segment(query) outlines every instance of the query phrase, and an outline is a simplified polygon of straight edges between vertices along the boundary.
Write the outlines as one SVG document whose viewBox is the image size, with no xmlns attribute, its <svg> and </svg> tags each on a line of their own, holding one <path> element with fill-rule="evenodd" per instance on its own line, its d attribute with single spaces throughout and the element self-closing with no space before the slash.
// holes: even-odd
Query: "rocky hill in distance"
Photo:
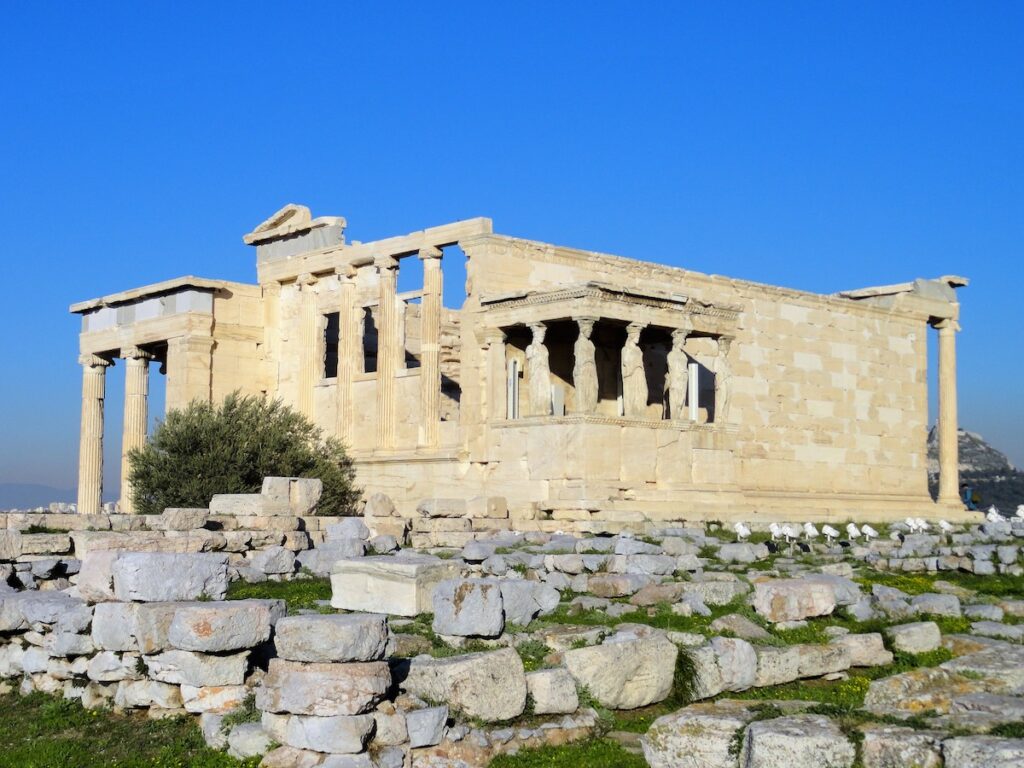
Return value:
<svg viewBox="0 0 1024 768">
<path fill-rule="evenodd" d="M 968 482 L 980 493 L 982 510 L 994 504 L 1003 514 L 1013 516 L 1018 505 L 1024 504 L 1024 473 L 1015 467 L 1004 454 L 987 443 L 981 435 L 961 428 L 958 441 L 961 482 Z M 937 430 L 932 427 L 928 440 L 928 467 L 929 483 L 934 496 L 936 492 L 938 479 L 938 453 Z"/>
</svg>

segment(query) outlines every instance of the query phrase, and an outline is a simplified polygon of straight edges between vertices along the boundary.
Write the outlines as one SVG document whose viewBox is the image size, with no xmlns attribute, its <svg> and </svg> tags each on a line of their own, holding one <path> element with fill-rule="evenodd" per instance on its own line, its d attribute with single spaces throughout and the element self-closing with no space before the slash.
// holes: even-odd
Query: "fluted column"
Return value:
<svg viewBox="0 0 1024 768">
<path fill-rule="evenodd" d="M 672 347 L 667 357 L 668 369 L 669 418 L 676 420 L 688 420 L 688 413 L 686 407 L 686 400 L 688 392 L 689 375 L 688 366 L 689 360 L 685 350 L 685 344 L 690 332 L 688 328 L 680 328 L 672 331 Z"/>
<path fill-rule="evenodd" d="M 955 336 L 960 327 L 956 320 L 946 319 L 936 324 L 939 338 L 939 353 L 938 357 L 939 375 L 939 409 L 938 432 L 939 454 L 939 479 L 938 502 L 958 503 L 959 495 L 957 388 L 956 375 L 956 357 Z"/>
<path fill-rule="evenodd" d="M 354 305 L 355 291 L 355 269 L 349 265 L 336 270 L 340 286 L 339 307 L 339 331 L 336 406 L 336 431 L 339 438 L 350 448 L 354 416 L 353 403 L 353 380 L 356 369 L 357 353 L 361 355 L 361 335 L 357 333 L 357 318 Z"/>
<path fill-rule="evenodd" d="M 441 267 L 442 250 L 432 247 L 419 250 L 419 257 L 423 263 L 424 281 L 421 305 L 420 416 L 419 442 L 422 447 L 435 447 L 439 444 L 441 375 L 440 370 L 440 345 L 443 278 Z"/>
<path fill-rule="evenodd" d="M 148 420 L 149 362 L 152 358 L 151 354 L 137 347 L 124 347 L 119 354 L 125 361 L 124 414 L 121 459 L 121 489 L 119 509 L 122 514 L 134 514 L 135 506 L 130 478 L 131 466 L 129 456 L 131 451 L 142 448 L 146 443 Z"/>
<path fill-rule="evenodd" d="M 390 449 L 394 447 L 396 434 L 396 375 L 399 368 L 399 356 L 401 352 L 398 342 L 396 300 L 397 259 L 389 256 L 377 259 L 379 275 L 379 302 L 377 368 L 377 444 L 379 449 Z"/>
<path fill-rule="evenodd" d="M 103 450 L 105 382 L 106 368 L 111 365 L 110 361 L 95 355 L 88 354 L 80 356 L 79 361 L 83 368 L 77 510 L 81 514 L 98 514 L 102 508 Z"/>
<path fill-rule="evenodd" d="M 591 338 L 596 318 L 573 318 L 578 327 L 578 336 L 574 346 L 574 357 L 573 382 L 575 393 L 575 413 L 592 414 L 596 412 L 598 401 L 598 382 L 595 357 L 595 345 Z"/>
<path fill-rule="evenodd" d="M 323 362 L 319 334 L 320 326 L 317 314 L 317 297 L 314 287 L 317 281 L 315 276 L 307 273 L 300 276 L 297 283 L 300 293 L 300 329 L 299 333 L 300 355 L 300 367 L 298 379 L 298 410 L 310 420 L 314 420 L 314 387 L 319 378 L 319 368 Z"/>
</svg>

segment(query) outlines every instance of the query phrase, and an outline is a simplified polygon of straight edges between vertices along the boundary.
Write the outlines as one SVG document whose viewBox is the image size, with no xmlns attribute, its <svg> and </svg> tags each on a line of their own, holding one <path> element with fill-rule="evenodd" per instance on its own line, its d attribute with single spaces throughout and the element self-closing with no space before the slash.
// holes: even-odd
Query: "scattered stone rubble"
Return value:
<svg viewBox="0 0 1024 768">
<path fill-rule="evenodd" d="M 1024 739 L 1000 736 L 1003 727 L 1024 720 L 1024 600 L 998 598 L 942 581 L 942 572 L 1021 576 L 1024 521 L 989 522 L 944 533 L 910 533 L 897 524 L 872 541 L 773 541 L 756 532 L 754 542 L 740 542 L 716 526 L 653 528 L 640 537 L 630 534 L 591 536 L 501 530 L 449 547 L 410 548 L 409 532 L 386 515 L 315 520 L 316 490 L 289 479 L 268 479 L 260 498 L 218 497 L 208 510 L 169 510 L 155 519 L 106 517 L 109 528 L 61 533 L 20 532 L 21 518 L 9 515 L 0 543 L 0 677 L 22 692 L 37 690 L 80 700 L 83 706 L 143 711 L 152 717 L 196 715 L 208 742 L 238 757 L 263 755 L 263 765 L 273 767 L 424 768 L 485 766 L 498 754 L 585 738 L 601 729 L 605 710 L 631 710 L 679 699 L 680 706 L 656 719 L 637 747 L 653 768 L 689 765 L 758 768 L 929 766 L 997 768 L 1024 765 Z M 331 573 L 331 605 L 290 617 L 282 600 L 225 600 L 232 580 L 310 578 L 310 573 Z M 851 725 L 803 700 L 729 698 L 802 680 L 837 685 L 861 681 L 865 689 L 857 724 Z M 911 595 L 862 574 L 931 574 L 935 590 Z M 233 532 L 252 538 L 257 531 L 274 534 L 261 547 L 238 551 L 222 545 Z M 658 617 L 695 618 L 694 631 L 675 631 Z M 307 548 L 289 548 L 286 534 L 307 536 Z M 257 714 L 246 723 L 227 716 L 254 707 Z M 887 670 L 897 658 L 933 660 Z M 386 498 L 368 502 L 369 511 L 386 511 Z"/>
</svg>

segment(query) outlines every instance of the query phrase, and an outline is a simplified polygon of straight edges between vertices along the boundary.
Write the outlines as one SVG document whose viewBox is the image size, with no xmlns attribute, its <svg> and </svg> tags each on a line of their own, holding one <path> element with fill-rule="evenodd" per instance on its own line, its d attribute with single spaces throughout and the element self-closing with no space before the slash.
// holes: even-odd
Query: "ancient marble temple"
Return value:
<svg viewBox="0 0 1024 768">
<path fill-rule="evenodd" d="M 824 296 L 496 234 L 487 218 L 470 219 L 372 242 L 346 242 L 343 217 L 312 217 L 308 208 L 289 204 L 243 238 L 256 251 L 257 285 L 184 277 L 75 304 L 70 310 L 81 316 L 82 411 L 78 510 L 93 513 L 100 506 L 106 377 L 112 366 L 125 368 L 123 452 L 146 440 L 148 376 L 157 363 L 166 376 L 166 408 L 181 408 L 193 399 L 218 401 L 235 389 L 283 399 L 348 444 L 365 493 L 386 492 L 405 516 L 425 499 L 457 500 L 467 516 L 557 520 L 580 530 L 597 521 L 714 519 L 888 517 L 928 513 L 957 514 L 955 333 L 958 329 L 957 289 L 968 281 L 953 275 Z M 937 503 L 928 494 L 926 468 L 929 328 L 937 328 L 941 482 Z M 130 487 L 123 471 L 122 512 L 132 510 Z"/>
</svg>

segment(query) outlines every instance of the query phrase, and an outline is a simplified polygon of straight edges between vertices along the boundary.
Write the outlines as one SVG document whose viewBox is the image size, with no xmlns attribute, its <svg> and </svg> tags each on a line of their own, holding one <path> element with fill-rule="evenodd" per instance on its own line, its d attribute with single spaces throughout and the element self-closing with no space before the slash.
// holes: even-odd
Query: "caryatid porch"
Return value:
<svg viewBox="0 0 1024 768">
<path fill-rule="evenodd" d="M 491 414 L 491 418 L 559 417 L 569 415 L 610 417 L 631 420 L 722 424 L 727 421 L 730 384 L 729 352 L 737 316 L 736 308 L 707 306 L 679 294 L 633 293 L 593 282 L 554 291 L 481 300 L 488 332 L 501 338 L 500 353 L 491 354 L 489 379 L 504 382 L 504 393 L 495 392 L 495 401 L 505 400 L 504 413 Z"/>
</svg>

